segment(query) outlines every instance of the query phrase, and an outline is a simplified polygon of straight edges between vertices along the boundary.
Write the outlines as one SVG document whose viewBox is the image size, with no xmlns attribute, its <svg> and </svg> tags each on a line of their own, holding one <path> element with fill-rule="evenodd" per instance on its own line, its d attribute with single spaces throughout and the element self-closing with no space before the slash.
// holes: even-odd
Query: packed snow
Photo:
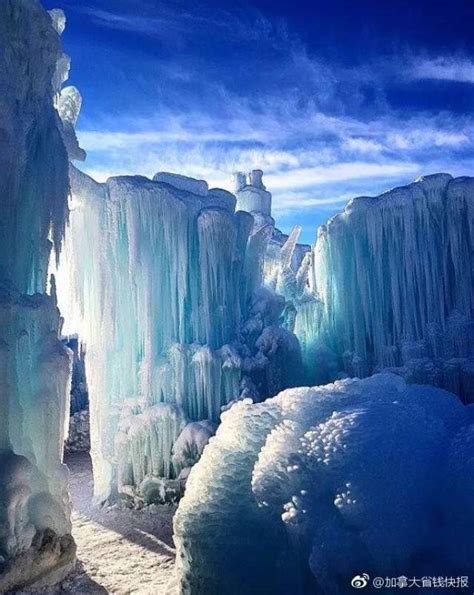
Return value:
<svg viewBox="0 0 474 595">
<path fill-rule="evenodd" d="M 289 389 L 259 405 L 244 400 L 222 415 L 222 423 L 189 476 L 186 491 L 173 521 L 177 550 L 177 589 L 183 593 L 320 593 L 335 595 L 351 592 L 351 578 L 364 571 L 373 576 L 437 576 L 441 570 L 454 576 L 466 574 L 474 554 L 472 494 L 473 484 L 469 471 L 474 427 L 474 409 L 463 406 L 455 396 L 439 389 L 406 384 L 400 376 L 385 373 L 364 380 L 348 379 L 321 387 Z"/>
</svg>

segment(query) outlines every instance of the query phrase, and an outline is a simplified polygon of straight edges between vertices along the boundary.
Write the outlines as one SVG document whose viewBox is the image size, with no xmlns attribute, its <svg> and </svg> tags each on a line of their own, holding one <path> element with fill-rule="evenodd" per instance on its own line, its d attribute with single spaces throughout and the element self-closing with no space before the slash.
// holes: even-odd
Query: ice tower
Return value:
<svg viewBox="0 0 474 595">
<path fill-rule="evenodd" d="M 260 170 L 252 170 L 248 176 L 240 172 L 234 173 L 234 189 L 237 199 L 237 210 L 245 211 L 251 213 L 258 213 L 267 217 L 271 217 L 272 195 L 266 189 L 262 180 L 263 172 Z"/>
</svg>

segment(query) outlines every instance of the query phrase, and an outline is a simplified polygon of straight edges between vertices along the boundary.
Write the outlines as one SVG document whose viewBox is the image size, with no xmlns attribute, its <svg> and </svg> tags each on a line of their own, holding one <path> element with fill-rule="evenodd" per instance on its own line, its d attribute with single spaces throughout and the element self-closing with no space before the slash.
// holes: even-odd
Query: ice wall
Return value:
<svg viewBox="0 0 474 595">
<path fill-rule="evenodd" d="M 248 311 L 262 280 L 263 266 L 259 266 L 260 240 L 253 232 L 253 218 L 247 213 L 235 211 L 235 197 L 227 192 L 208 188 L 206 182 L 160 172 L 153 181 L 142 177 L 116 177 L 100 185 L 71 165 L 70 177 L 72 190 L 71 221 L 64 251 L 64 265 L 58 272 L 59 296 L 68 331 L 77 332 L 86 345 L 91 418 L 91 436 L 96 495 L 101 499 L 139 487 L 148 476 L 174 478 L 181 469 L 173 461 L 173 446 L 188 423 L 199 421 L 217 422 L 224 407 L 244 394 L 262 398 L 292 384 L 300 361 L 299 346 L 293 334 L 282 328 L 279 319 L 263 318 L 260 311 Z M 244 337 L 242 327 L 248 318 L 254 332 Z M 279 301 L 276 295 L 267 301 Z"/>
<path fill-rule="evenodd" d="M 67 216 L 67 158 L 61 137 L 58 114 L 53 107 L 53 95 L 56 91 L 52 84 L 58 62 L 62 56 L 60 38 L 53 28 L 51 19 L 35 0 L 6 0 L 1 3 L 0 36 L 4 50 L 0 53 L 0 74 L 2 85 L 0 96 L 0 128 L 2 132 L 0 159 L 0 195 L 2 199 L 2 214 L 0 226 L 0 280 L 10 282 L 22 293 L 45 293 L 46 287 L 49 255 L 52 245 L 58 255 Z"/>
<path fill-rule="evenodd" d="M 258 405 L 244 400 L 223 415 L 222 423 L 188 478 L 186 491 L 174 519 L 174 537 L 177 548 L 177 592 L 208 595 L 249 593 L 345 595 L 353 591 L 352 578 L 365 572 L 370 576 L 438 576 L 440 567 L 447 576 L 465 576 L 470 568 L 474 549 L 472 526 L 472 441 L 474 426 L 473 407 L 464 407 L 455 396 L 437 388 L 407 385 L 398 375 L 384 374 L 361 380 L 343 380 L 327 386 L 291 389 Z"/>
<path fill-rule="evenodd" d="M 69 498 L 67 491 L 67 469 L 62 463 L 63 442 L 69 405 L 70 353 L 59 340 L 61 321 L 56 302 L 54 281 L 50 295 L 46 294 L 48 266 L 51 249 L 59 254 L 67 217 L 68 161 L 61 135 L 61 123 L 54 106 L 54 97 L 58 90 L 57 79 L 58 65 L 64 61 L 57 27 L 65 20 L 61 10 L 51 16 L 34 0 L 5 0 L 0 5 L 0 193 L 2 205 L 0 231 L 0 591 L 5 591 L 40 580 L 44 583 L 60 578 L 69 570 L 74 559 L 75 547 L 71 535 Z"/>
<path fill-rule="evenodd" d="M 447 388 L 471 403 L 474 399 L 474 292 L 472 263 L 474 254 L 474 180 L 470 178 L 453 178 L 445 173 L 423 178 L 405 187 L 395 189 L 375 198 L 362 197 L 355 199 L 339 214 L 322 227 L 314 250 L 313 271 L 316 292 L 323 305 L 321 322 L 317 328 L 319 356 L 314 359 L 315 365 L 322 373 L 332 376 L 327 367 L 343 369 L 350 376 L 366 376 L 380 369 L 392 369 L 412 382 L 427 383 Z"/>
</svg>

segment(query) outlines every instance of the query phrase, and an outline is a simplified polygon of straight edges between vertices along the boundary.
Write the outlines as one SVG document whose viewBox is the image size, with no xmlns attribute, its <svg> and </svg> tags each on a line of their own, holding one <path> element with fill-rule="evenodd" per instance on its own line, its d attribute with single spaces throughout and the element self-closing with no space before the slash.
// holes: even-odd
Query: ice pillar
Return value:
<svg viewBox="0 0 474 595">
<path fill-rule="evenodd" d="M 42 584 L 58 580 L 68 572 L 74 560 L 75 548 L 71 535 L 69 499 L 67 489 L 67 468 L 61 464 L 70 375 L 70 356 L 58 339 L 61 324 L 53 282 L 51 296 L 46 293 L 49 258 L 52 250 L 59 252 L 67 217 L 68 173 L 67 156 L 61 136 L 60 121 L 53 103 L 57 87 L 58 65 L 64 62 L 59 34 L 65 18 L 60 10 L 49 16 L 36 0 L 5 0 L 0 5 L 0 173 L 0 199 L 2 207 L 0 229 L 0 592 L 35 583 L 41 578 Z"/>
</svg>

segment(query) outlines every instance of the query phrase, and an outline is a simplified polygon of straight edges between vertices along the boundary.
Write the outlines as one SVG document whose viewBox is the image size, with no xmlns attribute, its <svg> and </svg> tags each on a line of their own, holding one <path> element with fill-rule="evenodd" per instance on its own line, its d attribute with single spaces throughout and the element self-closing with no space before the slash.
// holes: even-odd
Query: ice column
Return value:
<svg viewBox="0 0 474 595">
<path fill-rule="evenodd" d="M 48 265 L 51 250 L 59 254 L 67 217 L 68 172 L 67 157 L 61 136 L 61 124 L 53 103 L 57 66 L 63 58 L 58 27 L 64 25 L 64 14 L 57 10 L 51 16 L 34 0 L 6 0 L 0 4 L 0 143 L 0 198 L 2 205 L 0 228 L 0 564 L 0 592 L 35 583 L 40 577 L 43 585 L 59 579 L 70 570 L 75 554 L 75 546 L 71 536 L 69 499 L 67 489 L 67 469 L 62 463 L 64 432 L 69 405 L 70 353 L 59 340 L 61 321 L 56 303 L 55 285 L 53 280 L 50 296 L 46 294 Z"/>
</svg>

